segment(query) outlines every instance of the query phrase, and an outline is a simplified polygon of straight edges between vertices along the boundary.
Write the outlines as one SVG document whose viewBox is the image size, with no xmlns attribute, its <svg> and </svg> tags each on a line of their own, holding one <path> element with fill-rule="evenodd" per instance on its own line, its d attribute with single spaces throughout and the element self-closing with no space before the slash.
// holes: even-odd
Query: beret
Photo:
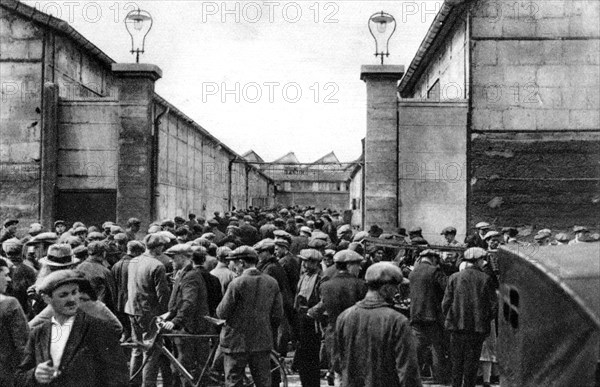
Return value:
<svg viewBox="0 0 600 387">
<path fill-rule="evenodd" d="M 20 254 L 22 251 L 23 245 L 19 239 L 17 238 L 10 238 L 2 243 L 2 248 L 6 254 Z"/>
<path fill-rule="evenodd" d="M 499 232 L 495 231 L 488 231 L 483 238 L 483 240 L 486 240 L 490 238 L 502 236 L 501 235 Z"/>
<path fill-rule="evenodd" d="M 250 261 L 254 261 L 254 262 L 258 260 L 258 255 L 256 251 L 252 247 L 248 246 L 240 246 L 234 250 L 230 253 L 227 259 L 230 260 L 235 260 L 240 259 Z"/>
<path fill-rule="evenodd" d="M 276 246 L 280 246 L 288 248 L 290 247 L 290 243 L 285 239 L 280 238 L 276 238 L 274 241 L 274 243 Z"/>
<path fill-rule="evenodd" d="M 491 227 L 489 223 L 485 222 L 480 222 L 475 225 L 475 228 L 480 229 L 487 229 Z"/>
<path fill-rule="evenodd" d="M 258 252 L 264 250 L 271 248 L 275 246 L 275 242 L 272 238 L 267 238 L 260 241 L 253 246 L 253 249 Z"/>
<path fill-rule="evenodd" d="M 364 231 L 360 231 L 355 235 L 354 236 L 352 240 L 354 242 L 360 242 L 365 238 L 369 236 L 368 232 Z"/>
<path fill-rule="evenodd" d="M 365 281 L 368 283 L 384 283 L 401 284 L 403 281 L 403 277 L 401 269 L 397 266 L 390 262 L 379 262 L 369 266 L 365 274 Z"/>
<path fill-rule="evenodd" d="M 321 261 L 323 257 L 321 253 L 317 250 L 313 249 L 303 249 L 302 251 L 301 249 L 299 256 L 302 260 L 306 260 Z"/>
<path fill-rule="evenodd" d="M 170 255 L 168 256 L 177 255 L 182 255 L 191 256 L 192 252 L 192 250 L 191 246 L 184 244 L 178 244 L 171 247 L 166 251 L 165 250 L 165 255 Z"/>
<path fill-rule="evenodd" d="M 83 273 L 78 273 L 72 270 L 59 270 L 54 272 L 53 272 L 44 277 L 36 284 L 36 288 L 39 293 L 50 295 L 55 290 L 61 286 L 68 284 L 74 283 L 78 284 L 85 281 L 85 277 Z"/>
<path fill-rule="evenodd" d="M 317 249 L 324 248 L 327 246 L 327 242 L 325 240 L 319 239 L 313 238 L 315 239 L 310 240 L 308 244 L 308 247 L 311 248 L 315 248 Z"/>
<path fill-rule="evenodd" d="M 354 251 L 350 250 L 343 250 L 336 253 L 333 258 L 334 262 L 344 263 L 345 262 L 360 262 L 364 259 L 361 255 Z"/>
<path fill-rule="evenodd" d="M 473 247 L 468 249 L 467 249 L 464 254 L 463 260 L 466 261 L 473 261 L 479 259 L 481 259 L 487 256 L 487 251 L 479 247 Z"/>
<path fill-rule="evenodd" d="M 454 234 L 458 233 L 457 232 L 456 228 L 450 226 L 445 228 L 441 231 L 441 235 Z"/>
</svg>

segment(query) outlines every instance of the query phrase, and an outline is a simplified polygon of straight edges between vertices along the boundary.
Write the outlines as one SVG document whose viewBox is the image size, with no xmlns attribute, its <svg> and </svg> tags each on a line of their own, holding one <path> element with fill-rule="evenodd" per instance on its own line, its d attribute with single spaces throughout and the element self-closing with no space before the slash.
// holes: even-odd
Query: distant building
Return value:
<svg viewBox="0 0 600 387">
<path fill-rule="evenodd" d="M 273 179 L 275 186 L 275 203 L 284 206 L 298 205 L 303 206 L 311 205 L 321 209 L 328 208 L 342 211 L 350 209 L 349 204 L 349 186 L 351 174 L 357 162 L 345 163 L 340 162 L 334 152 L 328 154 L 311 163 L 301 163 L 292 151 L 272 162 L 265 163 L 254 151 L 250 151 L 243 155 L 248 162 L 260 167 L 263 173 Z"/>
<path fill-rule="evenodd" d="M 365 227 L 376 224 L 386 228 L 422 226 L 426 239 L 436 240 L 444 227 L 454 225 L 463 237 L 475 223 L 485 220 L 497 225 L 570 230 L 581 223 L 598 229 L 600 214 L 600 1 L 562 0 L 528 2 L 447 0 L 443 3 L 406 72 L 402 66 L 364 66 L 361 77 L 367 84 L 368 114 L 365 147 Z"/>
</svg>

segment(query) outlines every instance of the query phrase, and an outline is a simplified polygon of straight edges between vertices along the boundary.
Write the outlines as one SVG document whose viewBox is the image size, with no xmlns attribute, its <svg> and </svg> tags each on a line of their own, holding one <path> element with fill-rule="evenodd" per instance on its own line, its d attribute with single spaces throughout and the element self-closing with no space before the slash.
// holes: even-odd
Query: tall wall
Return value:
<svg viewBox="0 0 600 387">
<path fill-rule="evenodd" d="M 349 207 L 348 206 L 350 196 L 348 191 L 340 192 L 285 192 L 278 191 L 276 197 L 277 204 L 284 206 L 290 206 L 294 205 L 305 206 L 314 206 L 321 209 L 325 208 L 334 209 L 342 212 Z"/>
<path fill-rule="evenodd" d="M 40 191 L 39 182 L 41 170 L 41 160 L 40 147 L 42 128 L 42 83 L 43 53 L 44 31 L 32 23 L 10 12 L 5 12 L 3 8 L 0 17 L 0 68 L 1 90 L 0 113 L 0 219 L 14 218 L 21 219 L 21 232 L 32 222 L 38 221 L 40 214 Z"/>
<path fill-rule="evenodd" d="M 467 183 L 466 163 L 467 145 L 467 102 L 433 102 L 418 100 L 401 100 L 398 105 L 399 117 L 398 137 L 399 141 L 398 160 L 399 201 L 398 216 L 402 227 L 408 229 L 418 226 L 423 229 L 423 236 L 431 243 L 440 242 L 440 233 L 443 228 L 453 225 L 457 230 L 457 237 L 464 238 L 465 233 L 467 201 L 466 197 Z"/>
<path fill-rule="evenodd" d="M 436 52 L 433 58 L 415 85 L 413 98 L 427 99 L 429 90 L 433 88 L 437 89 L 430 98 L 437 100 L 462 100 L 467 98 L 469 92 L 468 71 L 468 52 L 467 25 L 466 18 L 458 20 L 448 35 L 448 39 L 444 40 Z M 439 83 L 434 88 L 435 82 Z"/>
<path fill-rule="evenodd" d="M 512 8 L 502 3 L 478 2 L 471 16 L 472 85 L 471 108 L 470 181 L 469 220 L 471 224 L 484 219 L 500 225 L 530 226 L 534 228 L 548 227 L 554 230 L 566 230 L 577 224 L 598 227 L 600 216 L 600 87 L 600 1 L 555 0 L 518 4 Z"/>
</svg>

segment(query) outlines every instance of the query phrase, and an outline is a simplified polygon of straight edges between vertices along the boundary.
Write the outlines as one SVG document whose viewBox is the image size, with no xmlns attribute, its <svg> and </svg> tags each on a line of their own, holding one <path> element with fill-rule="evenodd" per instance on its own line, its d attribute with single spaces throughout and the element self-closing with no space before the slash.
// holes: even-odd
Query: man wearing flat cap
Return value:
<svg viewBox="0 0 600 387">
<path fill-rule="evenodd" d="M 127 236 L 129 241 L 136 240 L 137 238 L 136 234 L 140 231 L 141 225 L 141 221 L 137 218 L 130 218 L 127 223 L 127 227 L 126 228 L 125 233 Z"/>
<path fill-rule="evenodd" d="M 300 258 L 302 261 L 302 274 L 299 280 L 295 297 L 294 306 L 297 318 L 296 330 L 298 341 L 294 359 L 294 366 L 298 369 L 301 383 L 303 387 L 318 387 L 320 384 L 320 366 L 319 355 L 321 343 L 321 335 L 319 327 L 319 322 L 307 313 L 309 309 L 317 305 L 320 301 L 319 287 L 322 277 L 319 268 L 322 256 L 319 251 L 312 249 L 305 249 L 300 252 Z"/>
<path fill-rule="evenodd" d="M 338 252 L 334 256 L 334 263 L 337 273 L 331 278 L 324 277 L 323 282 L 320 287 L 321 302 L 307 312 L 316 319 L 321 318 L 323 312 L 327 312 L 327 325 L 325 331 L 325 345 L 332 360 L 333 342 L 333 336 L 338 315 L 344 310 L 353 305 L 364 297 L 367 291 L 366 286 L 363 280 L 358 278 L 361 268 L 362 256 L 354 251 L 348 250 L 343 250 Z M 328 381 L 329 385 L 333 385 L 333 363 L 330 362 L 330 368 L 328 376 Z"/>
<path fill-rule="evenodd" d="M 145 333 L 150 331 L 152 318 L 168 311 L 168 303 L 170 294 L 165 265 L 156 257 L 163 256 L 163 248 L 168 242 L 164 236 L 157 233 L 148 235 L 146 242 L 146 250 L 143 254 L 131 259 L 128 268 L 128 282 L 127 293 L 128 297 L 125 307 L 125 313 L 129 314 L 132 330 L 132 338 L 137 341 L 142 341 Z M 150 355 L 146 365 L 142 372 L 143 385 L 148 386 L 155 386 L 160 362 L 167 367 L 160 367 L 165 370 L 169 368 L 168 363 L 161 359 L 160 353 L 155 352 Z M 130 373 L 135 374 L 141 366 L 147 355 L 138 348 L 133 348 L 132 353 Z M 166 375 L 163 374 L 163 381 L 166 376 L 171 377 L 170 372 Z"/>
<path fill-rule="evenodd" d="M 428 350 L 432 348 L 433 360 L 433 373 L 434 383 L 447 384 L 450 377 L 448 365 L 449 363 L 448 344 L 444 335 L 444 316 L 442 312 L 441 305 L 448 279 L 439 266 L 440 258 L 439 253 L 433 250 L 427 249 L 420 253 L 420 262 L 409 275 L 410 287 L 410 320 L 417 344 L 417 350 L 420 369 L 429 367 L 427 356 Z"/>
<path fill-rule="evenodd" d="M 60 237 L 67 229 L 66 222 L 62 220 L 56 220 L 54 223 L 54 229 L 56 234 Z"/>
<path fill-rule="evenodd" d="M 2 230 L 0 232 L 0 255 L 4 256 L 1 246 L 2 243 L 7 240 L 16 237 L 16 232 L 19 221 L 15 219 L 9 219 L 4 222 Z"/>
<path fill-rule="evenodd" d="M 104 256 L 106 249 L 105 243 L 101 241 L 94 241 L 87 246 L 88 258 L 79 265 L 75 270 L 86 275 L 97 294 L 100 301 L 104 302 L 109 309 L 114 313 L 116 310 L 116 296 L 117 294 L 115 281 L 111 272 L 107 267 Z"/>
<path fill-rule="evenodd" d="M 13 265 L 10 269 L 10 277 L 12 280 L 8 295 L 15 297 L 19 302 L 26 315 L 30 315 L 31 311 L 31 307 L 28 298 L 27 290 L 36 283 L 37 274 L 35 270 L 24 263 L 22 254 L 23 244 L 16 238 L 12 238 L 3 242 L 1 246 L 5 253 L 8 260 Z"/>
<path fill-rule="evenodd" d="M 269 357 L 274 343 L 273 337 L 283 317 L 283 310 L 281 294 L 276 280 L 257 269 L 258 255 L 254 249 L 248 246 L 242 246 L 231 252 L 228 259 L 233 261 L 233 266 L 242 274 L 231 282 L 228 287 L 223 299 L 217 308 L 217 317 L 225 320 L 225 325 L 221 331 L 220 348 L 224 354 L 225 377 L 227 386 L 240 386 L 244 377 L 246 364 L 250 366 L 251 373 L 256 386 L 267 387 L 272 385 Z"/>
<path fill-rule="evenodd" d="M 71 270 L 61 270 L 49 274 L 40 281 L 37 288 L 44 300 L 53 309 L 54 317 L 33 329 L 30 333 L 24 359 L 18 369 L 16 386 L 46 385 L 59 387 L 100 386 L 125 386 L 128 382 L 125 357 L 119 344 L 119 336 L 108 322 L 94 317 L 79 310 L 79 285 L 83 277 Z"/>
<path fill-rule="evenodd" d="M 285 239 L 279 237 L 275 239 L 275 254 L 277 258 L 279 263 L 285 271 L 291 291 L 295 291 L 298 284 L 300 273 L 300 266 L 298 262 L 296 257 L 290 253 L 290 242 L 286 239 Z"/>
<path fill-rule="evenodd" d="M 450 333 L 450 353 L 452 361 L 452 382 L 454 386 L 475 387 L 479 360 L 484 340 L 490 333 L 492 320 L 497 310 L 497 299 L 493 279 L 482 270 L 483 261 L 487 254 L 487 250 L 477 247 L 466 249 L 463 257 L 464 269 L 454 274 L 449 278 L 442 303 L 442 311 L 445 317 L 445 327 Z"/>
<path fill-rule="evenodd" d="M 589 230 L 584 226 L 575 226 L 573 229 L 574 235 L 575 233 L 575 238 L 568 243 L 570 245 L 576 244 L 584 242 L 587 242 L 589 238 Z"/>
<path fill-rule="evenodd" d="M 483 239 L 486 234 L 491 228 L 490 224 L 486 222 L 480 222 L 475 225 L 476 230 L 474 234 L 467 236 L 464 241 L 467 247 L 479 247 L 483 249 L 487 249 L 487 244 Z"/>
<path fill-rule="evenodd" d="M 414 338 L 407 317 L 392 307 L 394 297 L 398 290 L 398 286 L 403 282 L 402 272 L 397 266 L 389 262 L 379 262 L 369 267 L 365 275 L 368 291 L 364 299 L 342 312 L 337 319 L 334 340 L 334 362 L 336 371 L 341 373 L 341 386 L 393 386 L 416 387 L 421 386 Z"/>
</svg>

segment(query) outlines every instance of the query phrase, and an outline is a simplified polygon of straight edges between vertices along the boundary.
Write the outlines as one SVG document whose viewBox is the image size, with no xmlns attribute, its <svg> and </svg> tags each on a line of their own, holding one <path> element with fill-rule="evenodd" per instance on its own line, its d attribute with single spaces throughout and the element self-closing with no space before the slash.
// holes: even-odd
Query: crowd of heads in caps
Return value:
<svg viewBox="0 0 600 387">
<path fill-rule="evenodd" d="M 238 255 L 240 246 L 245 253 L 239 255 L 247 258 L 257 256 L 264 250 L 287 250 L 302 259 L 315 256 L 313 252 L 302 254 L 302 250 L 311 249 L 318 251 L 323 270 L 333 265 L 336 252 L 344 250 L 354 251 L 360 255 L 364 266 L 378 261 L 393 261 L 399 264 L 412 264 L 410 254 L 400 249 L 374 243 L 365 243 L 365 238 L 396 241 L 398 245 L 419 245 L 423 251 L 430 243 L 423 237 L 423 230 L 417 226 L 409 229 L 385 230 L 375 224 L 367 230 L 358 230 L 345 222 L 338 211 L 295 206 L 287 208 L 266 209 L 252 208 L 224 213 L 215 212 L 213 217 L 207 220 L 190 213 L 187 220 L 180 216 L 151 223 L 144 233 L 139 219 L 131 218 L 123 226 L 107 220 L 100 226 L 88 226 L 78 220 L 70 225 L 61 220 L 54 221 L 54 230 L 47 230 L 39 223 L 31 223 L 25 235 L 18 235 L 19 219 L 9 219 L 4 222 L 1 237 L 2 241 L 0 254 L 10 262 L 23 262 L 36 270 L 43 269 L 47 271 L 73 267 L 90 256 L 101 256 L 109 268 L 125 254 L 136 256 L 148 249 L 160 249 L 172 257 L 180 244 L 186 245 L 190 252 L 199 251 L 207 257 L 209 266 L 215 266 L 219 260 L 224 262 Z M 553 234 L 552 230 L 545 228 L 532 235 L 531 228 L 495 227 L 485 221 L 475 224 L 474 231 L 461 242 L 456 240 L 457 229 L 451 225 L 441 230 L 441 242 L 431 244 L 462 247 L 479 247 L 486 250 L 495 250 L 501 245 L 563 245 L 599 241 L 598 233 L 591 234 L 586 226 L 574 226 L 571 233 L 563 232 Z M 451 260 L 455 254 L 439 253 L 443 261 Z M 251 250 L 258 254 L 247 254 Z"/>
</svg>

